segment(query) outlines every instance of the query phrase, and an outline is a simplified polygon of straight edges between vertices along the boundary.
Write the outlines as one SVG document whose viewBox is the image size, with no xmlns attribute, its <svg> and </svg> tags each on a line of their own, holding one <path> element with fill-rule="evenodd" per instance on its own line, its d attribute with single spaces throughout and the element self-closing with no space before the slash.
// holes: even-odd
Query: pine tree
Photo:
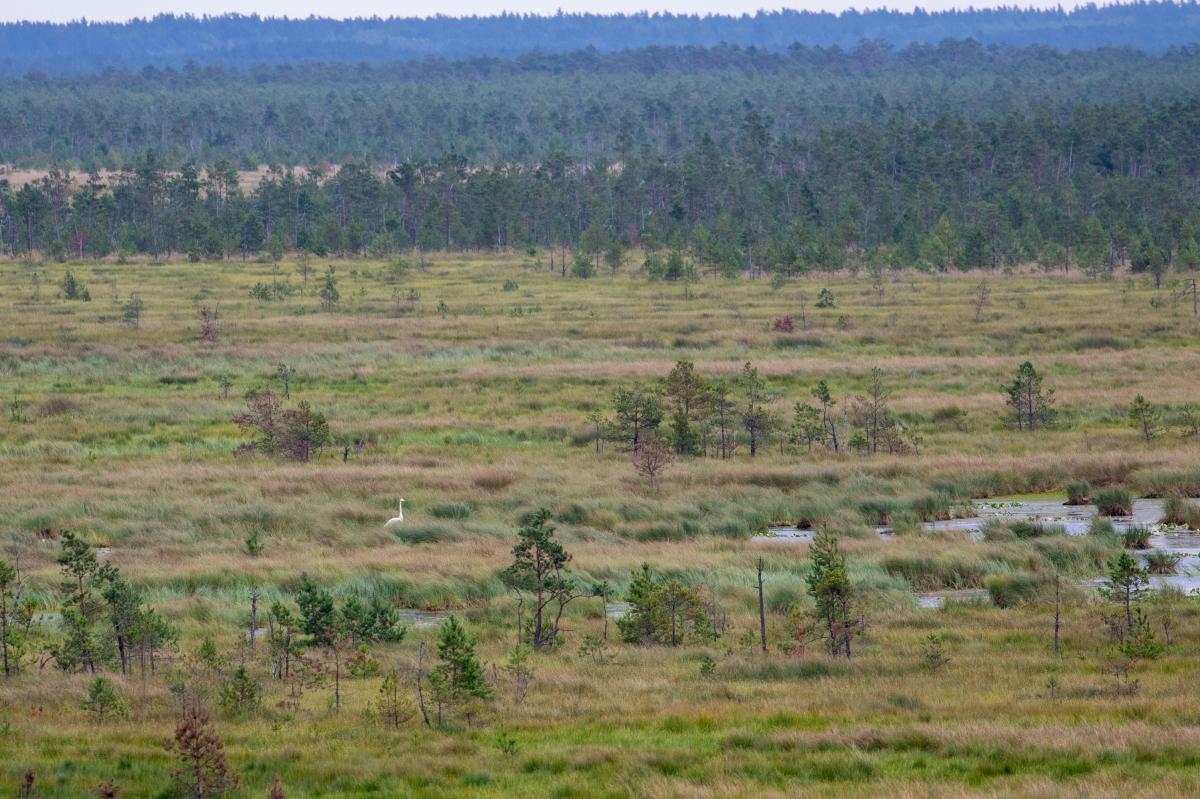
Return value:
<svg viewBox="0 0 1200 799">
<path fill-rule="evenodd" d="M 771 399 L 767 393 L 765 381 L 758 374 L 758 370 L 749 362 L 745 362 L 740 379 L 740 384 L 745 393 L 745 405 L 741 415 L 741 422 L 748 435 L 751 458 L 755 457 L 760 446 L 773 424 L 773 418 L 765 404 Z"/>
<path fill-rule="evenodd" d="M 625 443 L 627 451 L 636 451 L 644 435 L 658 429 L 663 417 L 663 411 L 658 397 L 651 392 L 643 389 L 633 390 L 619 389 L 614 393 L 613 400 L 615 415 L 615 429 L 617 434 Z"/>
<path fill-rule="evenodd" d="M 802 443 L 810 451 L 814 443 L 819 443 L 825 439 L 825 427 L 821 419 L 821 411 L 806 403 L 798 402 L 794 405 L 793 414 L 793 419 L 789 436 L 793 444 L 798 445 Z"/>
<path fill-rule="evenodd" d="M 1108 563 L 1109 574 L 1107 582 L 1101 587 L 1102 594 L 1110 601 L 1121 605 L 1125 618 L 1124 630 L 1126 634 L 1134 627 L 1134 610 L 1144 597 L 1149 584 L 1148 573 L 1129 552 L 1123 551 L 1113 560 Z"/>
<path fill-rule="evenodd" d="M 402 691 L 401 675 L 398 669 L 394 667 L 386 672 L 372 706 L 373 716 L 386 726 L 394 729 L 398 728 L 415 715 L 415 709 L 412 702 Z"/>
<path fill-rule="evenodd" d="M 550 646 L 556 642 L 562 616 L 567 604 L 578 596 L 575 591 L 576 585 L 566 569 L 571 556 L 554 537 L 555 527 L 549 524 L 550 513 L 548 509 L 542 508 L 535 512 L 528 524 L 518 530 L 518 541 L 513 550 L 514 562 L 501 573 L 502 582 L 516 590 L 532 594 L 534 599 L 532 626 L 529 637 L 530 644 L 535 650 Z M 547 619 L 547 608 L 555 604 L 554 619 Z"/>
<path fill-rule="evenodd" d="M 1120 647 L 1122 654 L 1130 661 L 1145 659 L 1154 659 L 1162 655 L 1165 650 L 1164 645 L 1157 640 L 1150 623 L 1142 609 L 1139 607 L 1134 609 L 1129 628 L 1125 635 Z"/>
<path fill-rule="evenodd" d="M 430 671 L 429 678 L 438 705 L 439 723 L 442 718 L 442 709 L 454 707 L 475 699 L 490 699 L 494 691 L 485 679 L 482 665 L 476 655 L 476 641 L 459 622 L 457 616 L 451 615 L 441 626 L 439 631 L 438 652 L 439 663 Z"/>
<path fill-rule="evenodd" d="M 224 711 L 231 716 L 238 717 L 244 717 L 257 712 L 261 705 L 261 699 L 262 689 L 258 682 L 249 673 L 244 665 L 238 667 L 230 677 L 221 686 L 218 701 Z"/>
<path fill-rule="evenodd" d="M 5 675 L 16 673 L 18 666 L 18 659 L 17 655 L 20 650 L 19 627 L 12 622 L 20 609 L 20 590 L 19 577 L 16 567 L 4 560 L 0 560 L 0 666 Z"/>
<path fill-rule="evenodd" d="M 836 452 L 840 449 L 837 431 L 837 420 L 835 412 L 835 400 L 825 380 L 819 380 L 817 384 L 812 391 L 812 395 L 820 404 L 820 417 L 826 440 L 831 448 Z"/>
<path fill-rule="evenodd" d="M 1160 409 L 1145 399 L 1143 395 L 1138 394 L 1130 405 L 1129 412 L 1130 421 L 1138 431 L 1144 441 L 1149 442 L 1157 434 L 1162 415 Z"/>
<path fill-rule="evenodd" d="M 318 586 L 306 573 L 302 573 L 296 595 L 296 599 L 303 621 L 302 630 L 313 637 L 313 642 L 318 645 L 329 645 L 333 640 L 337 618 L 332 594 Z"/>
<path fill-rule="evenodd" d="M 699 438 L 695 430 L 694 417 L 700 411 L 708 392 L 705 380 L 695 372 L 694 364 L 690 361 L 680 360 L 663 381 L 663 392 L 673 407 L 671 427 L 671 441 L 676 454 L 683 455 L 693 455 L 699 451 Z"/>
<path fill-rule="evenodd" d="M 817 615 L 826 633 L 831 654 L 843 654 L 848 658 L 852 657 L 851 640 L 854 623 L 852 619 L 852 592 L 844 557 L 839 551 L 836 537 L 823 530 L 817 533 L 810 548 L 811 566 L 806 579 L 809 594 L 815 601 Z"/>
<path fill-rule="evenodd" d="M 127 711 L 126 705 L 117 697 L 113 683 L 107 677 L 97 676 L 89 686 L 87 696 L 82 704 L 83 709 L 94 715 L 98 719 L 103 719 L 108 716 L 124 716 Z"/>
<path fill-rule="evenodd" d="M 61 669 L 68 670 L 82 668 L 94 673 L 106 658 L 103 645 L 94 627 L 102 608 L 94 591 L 102 569 L 91 546 L 69 531 L 63 534 L 60 554 L 57 561 L 65 578 L 61 586 L 64 597 L 63 620 L 64 639 L 55 652 L 56 661 Z"/>
<path fill-rule="evenodd" d="M 1054 418 L 1053 409 L 1053 389 L 1043 389 L 1043 378 L 1028 360 L 1020 365 L 1012 383 L 1002 389 L 1006 397 L 1006 403 L 1012 410 L 1017 429 L 1030 431 L 1052 424 Z"/>
<path fill-rule="evenodd" d="M 340 293 L 337 287 L 337 281 L 334 268 L 331 265 L 327 270 L 324 277 L 324 281 L 319 293 L 321 304 L 321 308 L 326 311 L 331 311 L 335 309 L 340 302 Z"/>
<path fill-rule="evenodd" d="M 712 621 L 696 589 L 675 578 L 661 578 L 654 573 L 648 564 L 643 564 L 639 571 L 634 572 L 626 599 L 630 605 L 630 611 L 616 622 L 623 640 L 630 643 L 647 644 L 655 643 L 677 646 L 687 640 L 710 641 L 716 636 Z"/>
<path fill-rule="evenodd" d="M 180 766 L 173 774 L 179 793 L 191 799 L 213 799 L 224 796 L 237 788 L 239 780 L 230 772 L 225 756 L 223 741 L 218 734 L 208 712 L 201 707 L 194 705 L 185 710 L 184 716 L 177 724 L 173 739 L 167 742 L 166 749 L 174 753 Z"/>
</svg>

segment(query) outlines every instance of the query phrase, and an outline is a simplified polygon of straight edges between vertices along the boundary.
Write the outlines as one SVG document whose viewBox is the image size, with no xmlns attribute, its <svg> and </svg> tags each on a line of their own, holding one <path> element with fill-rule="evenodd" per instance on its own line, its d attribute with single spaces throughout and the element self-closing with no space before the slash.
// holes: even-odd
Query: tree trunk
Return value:
<svg viewBox="0 0 1200 799">
<path fill-rule="evenodd" d="M 760 634 L 761 648 L 764 653 L 768 651 L 767 642 L 763 580 L 764 563 L 761 557 L 757 562 L 758 611 L 759 611 Z"/>
<path fill-rule="evenodd" d="M 1060 577 L 1056 572 L 1055 579 L 1055 605 L 1054 628 L 1054 639 L 1053 644 L 1054 652 L 1057 657 L 1060 653 L 1060 634 L 1061 606 Z"/>
</svg>

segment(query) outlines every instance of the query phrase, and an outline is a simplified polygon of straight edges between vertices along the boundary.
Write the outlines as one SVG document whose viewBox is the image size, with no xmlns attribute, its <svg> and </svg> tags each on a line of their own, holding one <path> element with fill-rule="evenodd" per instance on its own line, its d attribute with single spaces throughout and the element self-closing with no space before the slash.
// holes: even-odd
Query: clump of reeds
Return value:
<svg viewBox="0 0 1200 799">
<path fill-rule="evenodd" d="M 1182 497 L 1176 496 L 1168 496 L 1164 502 L 1163 514 L 1160 520 L 1161 524 L 1170 525 L 1195 530 L 1200 530 L 1200 509 Z"/>
<path fill-rule="evenodd" d="M 1149 541 L 1151 534 L 1151 529 L 1143 525 L 1131 525 L 1121 533 L 1122 544 L 1127 549 L 1147 549 L 1149 546 Z"/>
<path fill-rule="evenodd" d="M 1092 488 L 1088 482 L 1085 481 L 1068 484 L 1066 487 L 1067 499 L 1065 504 L 1069 506 L 1077 506 L 1089 504 L 1091 500 Z"/>
<path fill-rule="evenodd" d="M 1093 499 L 1101 516 L 1128 516 L 1133 514 L 1133 499 L 1131 493 L 1126 489 L 1118 487 L 1101 489 Z"/>
</svg>

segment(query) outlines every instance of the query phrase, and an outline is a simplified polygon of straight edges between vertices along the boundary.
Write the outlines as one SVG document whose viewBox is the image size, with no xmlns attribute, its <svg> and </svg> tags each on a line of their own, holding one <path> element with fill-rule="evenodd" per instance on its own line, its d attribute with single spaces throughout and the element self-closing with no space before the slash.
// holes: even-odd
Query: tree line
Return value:
<svg viewBox="0 0 1200 799">
<path fill-rule="evenodd" d="M 382 173 L 363 162 L 348 162 L 335 171 L 272 167 L 253 190 L 243 191 L 231 163 L 171 170 L 151 152 L 107 181 L 95 172 L 79 179 L 60 169 L 17 189 L 0 182 L 0 251 L 11 254 L 40 253 L 60 260 L 140 253 L 198 260 L 299 252 L 384 257 L 412 251 L 492 249 L 558 253 L 560 271 L 589 278 L 599 266 L 621 267 L 629 250 L 680 254 L 699 272 L 795 275 L 810 270 L 920 268 L 932 270 L 997 269 L 1032 263 L 1054 269 L 1107 273 L 1124 266 L 1160 277 L 1171 267 L 1191 270 L 1200 266 L 1200 212 L 1196 211 L 1195 153 L 1200 151 L 1200 99 L 1150 108 L 1080 107 L 1065 121 L 1041 113 L 971 121 L 949 113 L 928 124 L 897 116 L 823 132 L 811 141 L 772 134 L 766 117 L 752 108 L 740 121 L 734 152 L 726 153 L 707 137 L 675 157 L 653 152 L 626 152 L 618 160 L 581 163 L 562 150 L 535 164 L 479 165 L 452 151 L 430 161 L 405 161 Z"/>
<path fill-rule="evenodd" d="M 1135 2 L 1100 6 L 1088 5 L 1068 10 L 1009 7 L 942 11 L 851 10 L 841 13 L 783 10 L 736 16 L 657 13 L 613 14 L 568 13 L 424 18 L 291 19 L 232 14 L 200 17 L 168 14 L 121 23 L 80 20 L 63 24 L 30 22 L 0 23 L 0 73 L 19 74 L 35 69 L 50 72 L 89 72 L 115 67 L 139 67 L 146 63 L 181 66 L 190 62 L 245 66 L 313 60 L 356 63 L 432 57 L 453 58 L 488 55 L 513 57 L 530 51 L 553 52 L 590 48 L 606 51 L 668 43 L 713 46 L 724 42 L 780 51 L 796 42 L 813 45 L 852 47 L 867 38 L 902 44 L 975 36 L 988 43 L 1043 44 L 1070 50 L 1109 45 L 1162 49 L 1200 39 L 1200 17 L 1193 2 Z"/>
</svg>

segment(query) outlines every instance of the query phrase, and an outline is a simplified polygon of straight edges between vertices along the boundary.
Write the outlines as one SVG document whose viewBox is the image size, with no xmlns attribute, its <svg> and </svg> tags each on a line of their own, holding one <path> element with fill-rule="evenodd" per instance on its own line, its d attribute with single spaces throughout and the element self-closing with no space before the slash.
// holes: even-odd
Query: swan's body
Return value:
<svg viewBox="0 0 1200 799">
<path fill-rule="evenodd" d="M 390 528 L 395 525 L 402 523 L 404 519 L 403 514 L 403 507 L 404 498 L 399 499 L 398 515 L 388 520 L 385 524 L 385 528 Z"/>
</svg>

